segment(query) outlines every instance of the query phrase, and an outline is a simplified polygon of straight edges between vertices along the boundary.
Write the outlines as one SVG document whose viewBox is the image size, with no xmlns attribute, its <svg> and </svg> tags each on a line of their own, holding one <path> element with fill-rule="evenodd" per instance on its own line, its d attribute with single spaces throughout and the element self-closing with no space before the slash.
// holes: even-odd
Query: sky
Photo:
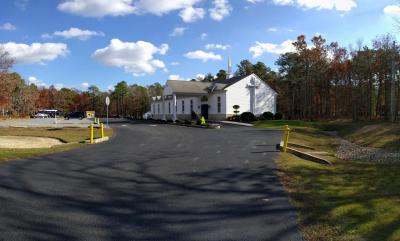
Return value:
<svg viewBox="0 0 400 241">
<path fill-rule="evenodd" d="M 0 4 L 0 45 L 17 61 L 12 70 L 21 74 L 27 82 L 46 87 L 53 85 L 57 88 L 65 87 L 85 90 L 93 84 L 104 90 L 111 90 L 116 83 L 123 80 L 130 84 L 149 85 L 157 82 L 164 84 L 167 79 L 191 79 L 209 73 L 217 73 L 219 69 L 227 69 L 228 58 L 231 58 L 234 68 L 243 58 L 254 62 L 261 61 L 274 70 L 278 69 L 275 63 L 280 54 L 293 50 L 291 43 L 301 34 L 305 34 L 309 40 L 315 35 L 321 34 L 328 42 L 337 41 L 343 47 L 356 46 L 360 40 L 367 45 L 371 45 L 372 38 L 389 32 L 399 39 L 399 33 L 395 26 L 395 18 L 400 16 L 400 3 L 395 0 L 204 0 L 2 0 Z"/>
</svg>

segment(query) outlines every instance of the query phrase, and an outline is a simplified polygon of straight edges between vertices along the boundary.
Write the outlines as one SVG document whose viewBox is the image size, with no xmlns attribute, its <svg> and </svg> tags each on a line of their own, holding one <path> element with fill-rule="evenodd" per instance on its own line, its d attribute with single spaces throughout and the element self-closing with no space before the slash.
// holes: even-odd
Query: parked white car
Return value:
<svg viewBox="0 0 400 241">
<path fill-rule="evenodd" d="M 143 114 L 143 119 L 147 120 L 148 119 L 152 119 L 153 117 L 152 113 L 151 112 L 147 112 Z"/>
<path fill-rule="evenodd" d="M 33 118 L 47 118 L 50 116 L 48 114 L 42 113 L 35 113 L 37 114 L 33 115 Z"/>
</svg>

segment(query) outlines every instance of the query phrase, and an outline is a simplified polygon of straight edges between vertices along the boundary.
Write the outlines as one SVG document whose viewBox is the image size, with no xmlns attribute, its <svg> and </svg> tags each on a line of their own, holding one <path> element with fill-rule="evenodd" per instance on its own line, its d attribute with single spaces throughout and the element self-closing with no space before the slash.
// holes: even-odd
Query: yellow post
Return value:
<svg viewBox="0 0 400 241">
<path fill-rule="evenodd" d="M 287 150 L 289 139 L 290 129 L 288 125 L 285 125 L 284 129 L 284 133 L 283 148 L 282 147 L 283 151 L 282 149 L 283 152 L 287 152 Z"/>
<path fill-rule="evenodd" d="M 90 144 L 93 144 L 94 142 L 94 126 L 92 122 L 90 125 Z"/>
<path fill-rule="evenodd" d="M 104 124 L 103 123 L 99 124 L 101 125 L 101 138 L 104 138 Z"/>
</svg>

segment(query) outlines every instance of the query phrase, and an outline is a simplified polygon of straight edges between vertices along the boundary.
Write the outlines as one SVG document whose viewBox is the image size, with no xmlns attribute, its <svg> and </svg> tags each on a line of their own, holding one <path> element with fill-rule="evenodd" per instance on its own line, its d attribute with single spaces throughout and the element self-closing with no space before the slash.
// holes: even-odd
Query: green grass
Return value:
<svg viewBox="0 0 400 241">
<path fill-rule="evenodd" d="M 299 212 L 299 223 L 304 237 L 309 241 L 323 240 L 328 241 L 396 241 L 400 240 L 400 164 L 371 164 L 356 162 L 346 162 L 337 160 L 333 166 L 326 166 L 303 160 L 292 155 L 282 153 L 278 161 L 281 179 L 290 196 L 292 202 Z"/>
<path fill-rule="evenodd" d="M 88 128 L 68 128 L 60 129 L 38 128 L 0 128 L 0 136 L 24 136 L 45 137 L 56 138 L 67 144 L 47 148 L 18 149 L 0 149 L 0 160 L 9 160 L 43 155 L 58 152 L 69 150 L 76 148 L 82 147 L 86 144 L 81 143 L 90 138 L 89 137 L 90 133 Z M 112 136 L 112 128 L 105 128 L 105 136 Z M 95 138 L 99 138 L 101 136 L 100 129 L 95 129 Z"/>
<path fill-rule="evenodd" d="M 343 161 L 332 156 L 328 159 L 333 162 L 333 166 L 326 166 L 307 161 L 289 154 L 282 153 L 277 161 L 281 180 L 289 194 L 291 201 L 298 211 L 301 230 L 306 240 L 313 241 L 400 241 L 400 163 L 392 164 L 376 164 L 363 162 Z M 336 151 L 337 145 L 335 138 L 322 131 L 335 131 L 342 137 L 362 145 L 399 150 L 400 127 L 396 124 L 381 122 L 361 122 L 357 123 L 347 122 L 314 122 L 292 121 L 265 121 L 256 123 L 256 127 L 281 129 L 287 124 L 291 127 L 290 142 L 312 146 L 321 151 L 325 151 L 332 154 Z"/>
<path fill-rule="evenodd" d="M 382 148 L 392 150 L 400 150 L 400 123 L 378 122 L 357 122 L 335 121 L 306 121 L 295 120 L 291 121 L 259 121 L 255 122 L 255 127 L 262 128 L 282 129 L 286 124 L 292 129 L 294 133 L 299 132 L 317 132 L 322 134 L 322 131 L 336 131 L 338 135 L 355 143 L 366 146 L 378 148 Z"/>
</svg>

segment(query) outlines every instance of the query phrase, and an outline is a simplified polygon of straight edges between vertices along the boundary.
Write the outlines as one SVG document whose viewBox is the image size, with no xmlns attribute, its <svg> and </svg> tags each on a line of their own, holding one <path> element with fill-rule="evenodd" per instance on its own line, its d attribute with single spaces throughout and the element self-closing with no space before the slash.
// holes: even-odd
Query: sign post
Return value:
<svg viewBox="0 0 400 241">
<path fill-rule="evenodd" d="M 110 102 L 110 98 L 107 96 L 105 101 L 107 108 L 106 107 L 107 111 L 106 110 L 107 114 L 106 121 L 107 123 L 107 127 L 109 125 L 108 114 L 108 110 Z"/>
</svg>

